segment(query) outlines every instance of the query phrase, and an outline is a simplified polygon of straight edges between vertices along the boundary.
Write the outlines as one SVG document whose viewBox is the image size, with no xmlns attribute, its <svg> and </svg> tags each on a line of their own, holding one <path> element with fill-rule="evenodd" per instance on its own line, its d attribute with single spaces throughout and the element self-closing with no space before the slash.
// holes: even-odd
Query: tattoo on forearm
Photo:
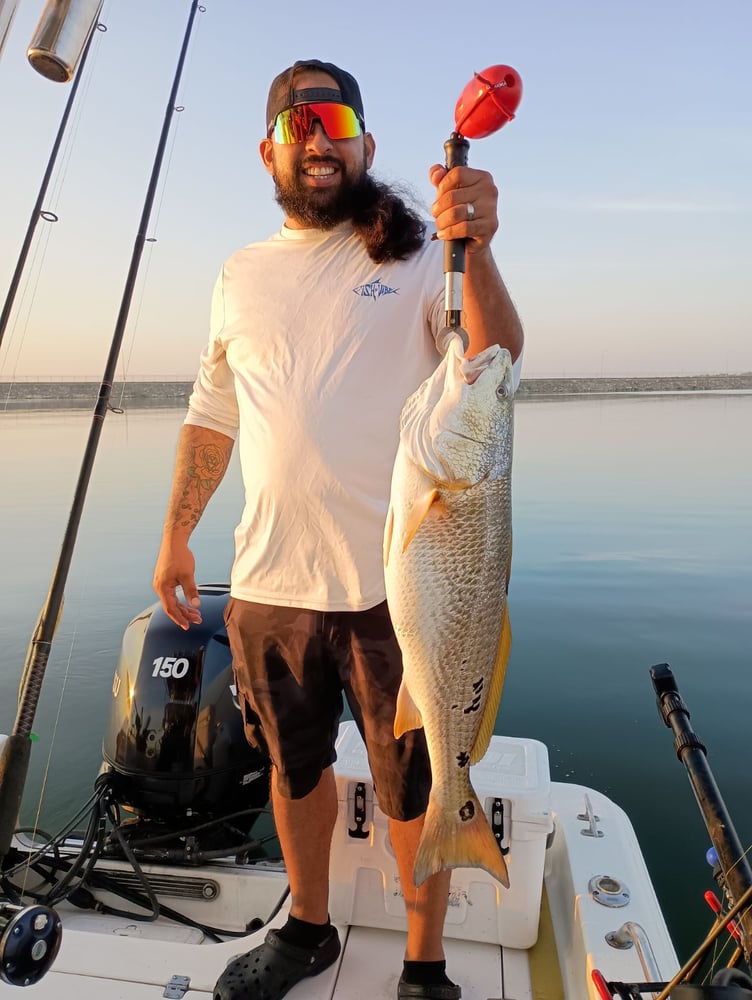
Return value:
<svg viewBox="0 0 752 1000">
<path fill-rule="evenodd" d="M 183 527 L 195 528 L 209 500 L 221 481 L 226 470 L 228 457 L 221 448 L 213 444 L 193 446 L 192 451 L 192 462 L 186 467 L 186 478 L 175 513 L 175 521 Z"/>
</svg>

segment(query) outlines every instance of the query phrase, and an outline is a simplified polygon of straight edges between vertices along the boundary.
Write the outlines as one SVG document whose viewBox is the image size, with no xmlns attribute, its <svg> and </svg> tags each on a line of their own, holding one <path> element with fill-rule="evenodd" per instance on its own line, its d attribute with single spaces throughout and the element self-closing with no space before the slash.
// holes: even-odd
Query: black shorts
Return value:
<svg viewBox="0 0 752 1000">
<path fill-rule="evenodd" d="M 315 788 L 323 772 L 336 760 L 335 743 L 345 695 L 353 717 L 364 740 L 379 805 L 385 814 L 397 820 L 412 820 L 425 812 L 431 783 L 430 766 L 423 729 L 410 731 L 396 741 L 393 734 L 396 699 L 402 675 L 402 658 L 385 603 L 361 612 L 326 612 L 257 604 L 230 598 L 225 615 L 239 700 L 243 712 L 246 736 L 252 744 L 268 754 L 277 771 L 277 788 L 286 797 L 299 800 Z"/>
</svg>

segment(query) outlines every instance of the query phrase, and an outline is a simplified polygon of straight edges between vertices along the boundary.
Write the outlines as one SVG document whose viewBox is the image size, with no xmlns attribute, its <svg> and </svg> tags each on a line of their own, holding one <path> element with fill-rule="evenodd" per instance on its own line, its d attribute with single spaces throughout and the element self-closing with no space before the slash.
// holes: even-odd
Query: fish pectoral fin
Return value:
<svg viewBox="0 0 752 1000">
<path fill-rule="evenodd" d="M 427 516 L 433 504 L 439 500 L 439 492 L 436 488 L 432 487 L 417 495 L 406 519 L 405 531 L 402 546 L 402 552 L 406 551 L 412 540 Z"/>
<path fill-rule="evenodd" d="M 504 614 L 501 633 L 489 692 L 484 710 L 484 714 L 474 744 L 470 753 L 470 764 L 475 764 L 481 760 L 487 751 L 494 728 L 500 702 L 511 645 L 511 628 L 508 613 L 508 605 L 505 604 Z"/>
<path fill-rule="evenodd" d="M 398 693 L 394 726 L 394 733 L 395 739 L 399 739 L 403 734 L 411 730 L 422 728 L 423 724 L 422 716 L 409 691 L 403 679 Z"/>
<path fill-rule="evenodd" d="M 385 526 L 383 549 L 383 563 L 385 568 L 388 564 L 394 530 L 394 523 L 395 519 L 394 512 L 394 508 L 390 505 Z"/>
</svg>

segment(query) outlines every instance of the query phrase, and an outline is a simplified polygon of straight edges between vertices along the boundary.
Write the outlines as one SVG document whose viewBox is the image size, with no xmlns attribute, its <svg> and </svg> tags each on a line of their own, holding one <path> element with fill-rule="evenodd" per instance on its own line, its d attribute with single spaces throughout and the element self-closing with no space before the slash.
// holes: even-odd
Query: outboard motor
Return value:
<svg viewBox="0 0 752 1000">
<path fill-rule="evenodd" d="M 247 743 L 237 699 L 223 615 L 230 593 L 226 586 L 200 586 L 202 623 L 184 631 L 170 620 L 157 602 L 131 621 L 126 630 L 112 688 L 113 698 L 109 726 L 103 741 L 104 771 L 108 776 L 115 800 L 144 820 L 184 829 L 189 821 L 212 820 L 233 814 L 232 827 L 247 832 L 258 814 L 239 817 L 238 813 L 263 807 L 269 799 L 269 759 Z"/>
</svg>

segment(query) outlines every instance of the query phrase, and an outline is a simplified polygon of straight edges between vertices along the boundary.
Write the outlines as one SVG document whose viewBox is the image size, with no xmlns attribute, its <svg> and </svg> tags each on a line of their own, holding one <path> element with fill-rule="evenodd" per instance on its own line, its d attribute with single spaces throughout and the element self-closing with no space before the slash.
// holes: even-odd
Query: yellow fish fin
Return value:
<svg viewBox="0 0 752 1000">
<path fill-rule="evenodd" d="M 499 640 L 497 655 L 483 717 L 476 739 L 470 754 L 470 763 L 474 764 L 481 760 L 488 748 L 493 731 L 500 702 L 507 664 L 511 648 L 511 629 L 508 613 L 508 605 L 505 605 L 501 636 Z"/>
<path fill-rule="evenodd" d="M 470 788 L 469 797 L 460 810 L 453 814 L 438 805 L 432 795 L 429 799 L 423 830 L 417 850 L 413 873 L 414 884 L 417 888 L 430 876 L 446 869 L 474 867 L 482 868 L 508 888 L 510 884 L 506 863 L 489 825 L 479 800 Z"/>
<path fill-rule="evenodd" d="M 406 551 L 409 545 L 425 519 L 431 507 L 439 498 L 439 493 L 437 489 L 432 487 L 423 493 L 417 495 L 408 515 L 406 522 L 406 528 L 402 548 L 402 552 Z"/>
<path fill-rule="evenodd" d="M 385 568 L 388 564 L 391 547 L 394 529 L 394 508 L 390 505 L 387 516 L 384 538 L 383 549 L 383 563 Z"/>
<path fill-rule="evenodd" d="M 423 724 L 422 716 L 411 695 L 403 679 L 398 693 L 394 726 L 394 733 L 395 739 L 399 739 L 404 733 L 410 730 L 422 728 Z"/>
</svg>

